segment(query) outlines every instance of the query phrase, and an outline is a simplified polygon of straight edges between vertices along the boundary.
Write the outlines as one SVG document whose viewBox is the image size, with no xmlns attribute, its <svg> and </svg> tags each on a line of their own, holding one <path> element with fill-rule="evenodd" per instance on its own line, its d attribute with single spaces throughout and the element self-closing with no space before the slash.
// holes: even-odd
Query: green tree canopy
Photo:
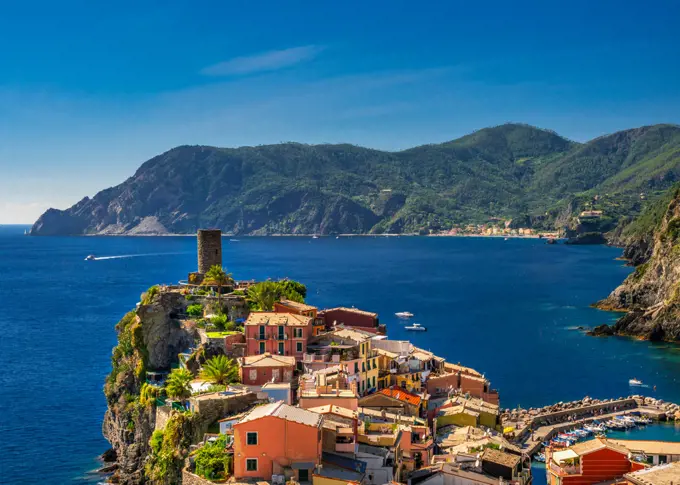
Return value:
<svg viewBox="0 0 680 485">
<path fill-rule="evenodd" d="M 185 400 L 187 398 L 191 396 L 191 390 L 190 383 L 193 378 L 193 374 L 189 371 L 185 369 L 173 369 L 166 380 L 166 391 L 168 396 L 175 399 Z"/>
<path fill-rule="evenodd" d="M 233 360 L 223 355 L 219 355 L 212 358 L 205 362 L 201 373 L 201 377 L 214 383 L 224 385 L 238 381 L 238 364 Z"/>
<path fill-rule="evenodd" d="M 282 280 L 278 281 L 264 281 L 251 286 L 248 290 L 247 296 L 253 310 L 271 311 L 275 302 L 283 298 L 298 302 L 303 303 L 307 291 L 305 285 L 292 280 Z"/>
</svg>

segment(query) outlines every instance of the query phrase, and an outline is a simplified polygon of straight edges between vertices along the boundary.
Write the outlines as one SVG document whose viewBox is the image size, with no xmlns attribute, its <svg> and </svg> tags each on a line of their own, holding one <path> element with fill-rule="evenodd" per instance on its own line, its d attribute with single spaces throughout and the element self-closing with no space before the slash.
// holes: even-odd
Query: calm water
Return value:
<svg viewBox="0 0 680 485">
<path fill-rule="evenodd" d="M 483 371 L 500 390 L 503 406 L 534 406 L 583 397 L 615 397 L 631 394 L 626 381 L 633 376 L 659 388 L 655 394 L 648 388 L 641 391 L 680 403 L 680 348 L 622 339 L 595 339 L 573 329 L 612 321 L 615 317 L 587 306 L 607 294 L 631 271 L 615 259 L 621 252 L 607 247 L 549 246 L 537 240 L 434 238 L 354 238 L 349 239 L 271 238 L 242 238 L 238 243 L 224 239 L 224 264 L 238 279 L 291 277 L 305 282 L 309 289 L 308 301 L 321 307 L 335 305 L 353 306 L 379 312 L 391 338 L 405 338 L 454 362 L 461 362 Z M 108 447 L 99 430 L 106 403 L 101 388 L 110 365 L 109 357 L 116 338 L 113 326 L 138 300 L 140 293 L 152 284 L 176 282 L 196 267 L 195 239 L 190 237 L 127 238 L 35 238 L 22 236 L 24 227 L 0 227 L 0 288 L 4 307 L 0 315 L 0 354 L 4 363 L 0 378 L 0 483 L 71 483 L 87 480 L 86 472 L 97 466 L 92 457 Z M 429 332 L 409 334 L 393 316 L 396 311 L 412 311 Z M 87 256 L 146 255 L 89 262 L 82 260 Z"/>
</svg>

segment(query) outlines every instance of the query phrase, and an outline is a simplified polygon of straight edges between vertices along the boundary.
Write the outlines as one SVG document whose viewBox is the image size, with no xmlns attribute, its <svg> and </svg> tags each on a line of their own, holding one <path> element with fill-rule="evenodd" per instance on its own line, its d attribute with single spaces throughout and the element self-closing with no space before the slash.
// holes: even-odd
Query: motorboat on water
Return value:
<svg viewBox="0 0 680 485">
<path fill-rule="evenodd" d="M 629 385 L 632 386 L 642 386 L 643 384 L 643 382 L 635 378 L 633 378 L 629 380 Z"/>
<path fill-rule="evenodd" d="M 312 239 L 317 239 L 320 237 L 318 235 L 314 235 L 313 234 Z"/>
<path fill-rule="evenodd" d="M 395 315 L 396 316 L 399 318 L 403 318 L 408 319 L 406 318 L 411 318 L 415 315 L 413 313 L 407 312 L 396 312 Z"/>
<path fill-rule="evenodd" d="M 404 327 L 406 330 L 415 331 L 426 331 L 426 328 L 417 323 L 412 323 L 414 324 Z"/>
<path fill-rule="evenodd" d="M 96 256 L 92 254 L 88 255 L 85 259 L 87 261 L 92 261 L 96 260 Z"/>
</svg>

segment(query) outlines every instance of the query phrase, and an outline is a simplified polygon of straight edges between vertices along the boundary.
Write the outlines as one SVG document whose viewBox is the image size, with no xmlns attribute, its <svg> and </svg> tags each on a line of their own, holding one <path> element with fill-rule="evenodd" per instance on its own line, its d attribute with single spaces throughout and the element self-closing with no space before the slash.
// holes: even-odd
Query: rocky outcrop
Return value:
<svg viewBox="0 0 680 485">
<path fill-rule="evenodd" d="M 609 336 L 614 335 L 614 331 L 612 327 L 606 324 L 601 325 L 597 326 L 587 332 L 586 331 L 587 335 L 594 336 Z"/>
<path fill-rule="evenodd" d="M 604 300 L 597 303 L 597 307 L 605 310 L 626 311 L 626 315 L 619 319 L 613 327 L 614 334 L 636 336 L 651 340 L 680 341 L 680 192 L 676 191 L 651 238 L 645 239 L 652 242 L 651 256 L 643 263 L 638 265 L 632 274 Z M 642 242 L 643 246 L 637 250 L 629 249 L 628 254 L 638 255 L 638 259 L 649 250 L 645 246 L 648 242 Z"/>
<path fill-rule="evenodd" d="M 112 373 L 108 376 L 105 386 L 108 407 L 105 414 L 102 428 L 104 436 L 111 444 L 113 451 L 109 456 L 115 456 L 118 466 L 113 478 L 121 484 L 134 484 L 145 483 L 144 472 L 144 463 L 150 452 L 149 442 L 155 426 L 155 401 L 141 396 L 148 368 L 159 371 L 168 370 L 176 362 L 178 353 L 193 343 L 193 330 L 186 330 L 177 319 L 186 307 L 185 297 L 176 292 L 161 292 L 151 296 L 144 295 L 136 310 L 129 313 L 117 324 L 118 344 L 113 350 L 112 361 Z"/>
</svg>

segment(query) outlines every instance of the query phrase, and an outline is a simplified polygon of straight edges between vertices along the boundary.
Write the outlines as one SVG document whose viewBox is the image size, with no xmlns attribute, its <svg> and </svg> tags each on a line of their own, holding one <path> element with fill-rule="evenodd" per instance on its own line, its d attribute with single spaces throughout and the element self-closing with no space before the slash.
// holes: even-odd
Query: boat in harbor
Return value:
<svg viewBox="0 0 680 485">
<path fill-rule="evenodd" d="M 632 386 L 642 386 L 643 384 L 643 382 L 635 378 L 633 378 L 629 380 L 629 385 Z"/>
<path fill-rule="evenodd" d="M 312 239 L 317 239 L 320 237 L 318 235 L 314 235 L 313 234 Z"/>
<path fill-rule="evenodd" d="M 415 331 L 426 331 L 426 328 L 417 323 L 412 323 L 414 324 L 404 327 L 406 330 Z"/>
<path fill-rule="evenodd" d="M 87 261 L 92 261 L 96 260 L 96 256 L 92 254 L 88 255 L 85 259 Z"/>
<path fill-rule="evenodd" d="M 399 318 L 411 318 L 415 315 L 413 313 L 407 312 L 396 312 L 395 315 L 396 316 Z"/>
</svg>

